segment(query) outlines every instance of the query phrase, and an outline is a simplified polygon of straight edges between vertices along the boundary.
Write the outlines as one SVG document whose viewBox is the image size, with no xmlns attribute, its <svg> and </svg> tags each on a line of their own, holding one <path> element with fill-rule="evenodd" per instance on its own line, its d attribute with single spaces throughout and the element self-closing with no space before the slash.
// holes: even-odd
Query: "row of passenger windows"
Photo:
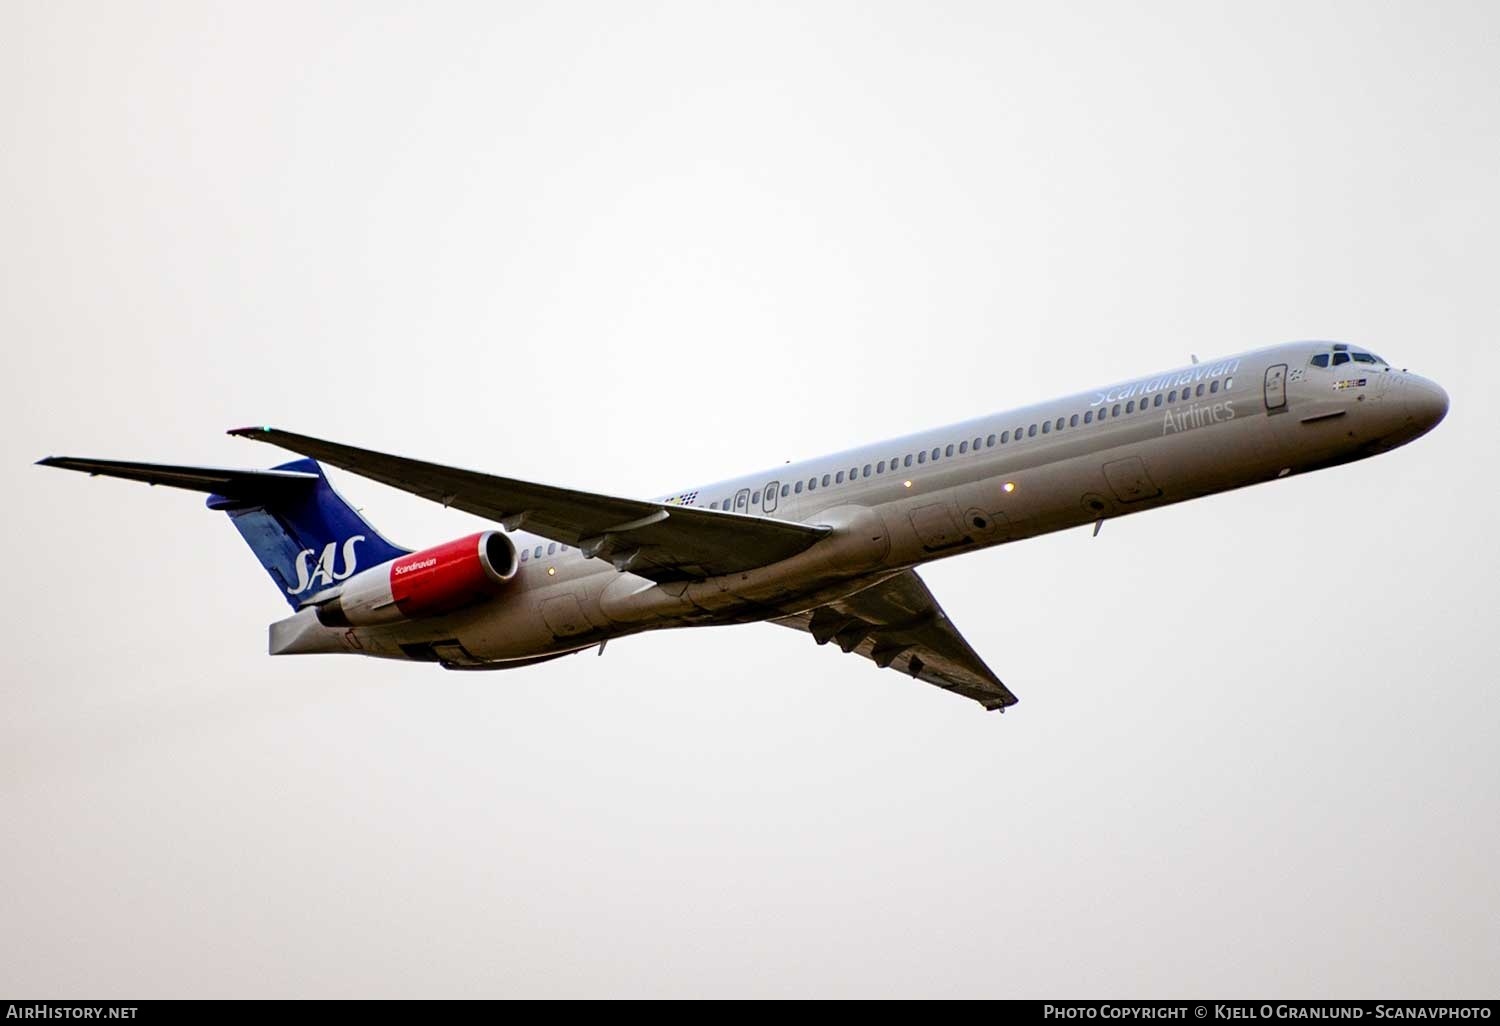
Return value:
<svg viewBox="0 0 1500 1026">
<path fill-rule="evenodd" d="M 1069 416 L 984 436 L 919 452 L 839 471 L 780 486 L 779 497 L 808 492 L 878 475 L 961 455 L 1034 437 L 1107 420 L 1181 401 L 1185 402 L 1219 393 L 1222 385 L 1217 379 L 1139 400 L 1134 399 Z M 751 492 L 748 497 L 742 489 L 735 497 L 711 502 L 709 508 L 742 511 L 761 505 L 761 491 Z M 771 506 L 775 497 L 774 485 L 766 485 L 766 506 Z M 1232 386 L 1233 376 L 1223 380 L 1222 389 L 1227 392 Z"/>
<path fill-rule="evenodd" d="M 781 484 L 777 493 L 773 484 L 749 494 L 743 489 L 735 497 L 711 502 L 709 508 L 746 511 L 751 507 L 760 507 L 763 492 L 768 510 L 774 506 L 774 498 L 814 491 L 874 476 L 965 454 L 1034 437 L 1119 417 L 1181 401 L 1187 401 L 1219 393 L 1221 386 L 1218 379 L 1138 400 L 1130 400 L 1078 414 L 991 434 L 919 452 L 866 464 L 788 484 Z M 569 551 L 569 546 L 555 543 L 520 551 L 521 563 L 547 556 Z M 1233 376 L 1223 381 L 1224 392 L 1232 388 Z M 1335 357 L 1340 364 L 1349 358 L 1340 352 Z M 1369 360 L 1368 354 L 1356 353 L 1355 358 L 1364 357 L 1363 363 Z"/>
<path fill-rule="evenodd" d="M 566 553 L 570 547 L 553 542 L 544 546 L 538 545 L 532 550 L 522 550 L 519 557 L 521 562 L 527 562 L 529 558 L 539 559 L 543 557 L 544 547 L 546 555 L 550 556 L 560 552 Z"/>
</svg>

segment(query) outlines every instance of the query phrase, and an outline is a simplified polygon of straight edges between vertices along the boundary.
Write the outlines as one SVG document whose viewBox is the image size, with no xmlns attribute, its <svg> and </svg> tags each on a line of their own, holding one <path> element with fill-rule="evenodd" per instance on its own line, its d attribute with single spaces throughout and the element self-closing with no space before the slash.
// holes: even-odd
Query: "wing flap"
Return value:
<svg viewBox="0 0 1500 1026">
<path fill-rule="evenodd" d="M 995 675 L 956 629 L 918 575 L 909 569 L 841 600 L 772 622 L 809 632 L 819 644 L 835 643 L 845 652 L 860 655 L 880 667 L 893 669 L 978 702 L 988 710 L 1005 709 L 1019 700 Z"/>
<path fill-rule="evenodd" d="M 229 434 L 267 442 L 438 503 L 497 521 L 510 530 L 520 529 L 579 548 L 588 556 L 606 559 L 619 568 L 659 581 L 704 578 L 751 569 L 784 559 L 803 551 L 829 532 L 827 528 L 761 517 L 596 494 L 518 480 L 382 453 L 266 427 L 235 429 Z"/>
</svg>

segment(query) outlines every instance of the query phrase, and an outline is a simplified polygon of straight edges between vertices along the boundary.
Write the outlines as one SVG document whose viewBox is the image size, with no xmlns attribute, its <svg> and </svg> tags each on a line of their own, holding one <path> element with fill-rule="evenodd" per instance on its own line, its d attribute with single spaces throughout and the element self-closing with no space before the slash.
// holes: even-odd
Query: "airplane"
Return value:
<svg viewBox="0 0 1500 1026">
<path fill-rule="evenodd" d="M 1431 431 L 1448 413 L 1448 397 L 1441 387 L 1352 344 L 1319 341 L 1289 343 L 1139 377 L 1047 402 L 643 500 L 542 485 L 358 448 L 268 427 L 243 427 L 228 434 L 272 444 L 303 457 L 262 471 L 59 457 L 42 459 L 43 465 L 209 493 L 207 507 L 227 514 L 293 610 L 268 628 L 270 654 L 343 653 L 433 663 L 451 670 L 513 669 L 604 646 L 611 640 L 649 630 L 758 622 L 781 624 L 1002 713 L 1018 699 L 967 643 L 915 571 L 924 562 L 1090 524 L 1097 535 L 1104 521 L 1182 501 L 1360 460 L 1401 446 Z M 500 526 L 415 552 L 389 542 L 333 490 L 322 463 L 490 520 Z"/>
</svg>

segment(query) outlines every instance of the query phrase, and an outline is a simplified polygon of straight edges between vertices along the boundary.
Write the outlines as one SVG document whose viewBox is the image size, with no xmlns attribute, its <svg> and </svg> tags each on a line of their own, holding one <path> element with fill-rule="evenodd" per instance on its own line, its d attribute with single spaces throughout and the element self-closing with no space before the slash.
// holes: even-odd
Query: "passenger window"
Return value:
<svg viewBox="0 0 1500 1026">
<path fill-rule="evenodd" d="M 945 456 L 950 458 L 954 456 L 955 449 L 953 445 L 950 444 L 945 447 L 944 454 Z"/>
<path fill-rule="evenodd" d="M 1155 397 L 1153 403 L 1154 406 L 1159 407 L 1163 404 L 1163 397 L 1159 392 Z"/>
<path fill-rule="evenodd" d="M 783 484 L 781 487 L 780 493 L 781 497 L 787 497 L 789 493 L 791 485 Z"/>
<path fill-rule="evenodd" d="M 1008 443 L 1010 433 L 1008 429 L 1007 431 L 1003 432 L 1000 438 L 1001 443 L 1004 444 Z"/>
<path fill-rule="evenodd" d="M 1091 410 L 1085 412 L 1083 419 L 1084 424 L 1092 423 L 1093 417 L 1093 411 Z"/>
<path fill-rule="evenodd" d="M 858 478 L 858 467 L 851 467 L 848 473 L 848 477 L 851 482 Z"/>
<path fill-rule="evenodd" d="M 1343 352 L 1333 354 L 1332 365 L 1337 366 L 1350 362 L 1350 358 L 1348 354 Z"/>
<path fill-rule="evenodd" d="M 872 468 L 870 464 L 863 465 L 862 474 L 863 478 L 869 478 L 872 472 Z"/>
<path fill-rule="evenodd" d="M 885 460 L 880 460 L 882 461 L 878 461 L 876 468 L 876 473 L 880 474 L 884 472 L 886 465 Z"/>
<path fill-rule="evenodd" d="M 547 553 L 549 556 L 555 554 L 556 550 L 556 543 L 550 543 L 547 547 Z"/>
<path fill-rule="evenodd" d="M 1058 417 L 1055 423 L 1055 428 L 1060 431 L 1064 428 L 1065 424 L 1065 419 L 1061 417 Z"/>
<path fill-rule="evenodd" d="M 972 443 L 972 448 L 977 451 L 981 446 L 981 439 L 977 436 Z M 990 437 L 990 444 L 992 447 L 994 437 L 992 434 Z"/>
<path fill-rule="evenodd" d="M 816 490 L 817 486 L 817 478 L 811 478 L 808 482 L 808 491 Z"/>
<path fill-rule="evenodd" d="M 1226 378 L 1224 385 L 1225 391 L 1231 390 L 1233 383 L 1233 376 Z"/>
<path fill-rule="evenodd" d="M 912 466 L 913 457 L 909 454 L 903 458 L 903 466 L 908 468 Z"/>
<path fill-rule="evenodd" d="M 543 546 L 537 545 L 535 549 L 533 554 L 534 558 L 541 559 L 543 551 Z"/>
<path fill-rule="evenodd" d="M 529 560 L 530 550 L 522 550 L 520 554 L 520 561 L 525 562 Z"/>
<path fill-rule="evenodd" d="M 1169 402 L 1176 402 L 1177 393 L 1175 389 L 1169 393 L 1167 400 Z"/>
<path fill-rule="evenodd" d="M 843 484 L 845 475 L 843 471 L 839 471 L 836 475 L 834 484 Z"/>
<path fill-rule="evenodd" d="M 1043 434 L 1050 433 L 1051 427 L 1051 421 L 1041 423 L 1041 429 Z"/>
<path fill-rule="evenodd" d="M 746 501 L 746 497 L 743 493 L 736 496 L 735 507 L 741 510 L 745 509 L 747 505 Z"/>
<path fill-rule="evenodd" d="M 760 499 L 760 492 L 758 491 L 753 493 L 751 497 L 751 502 L 752 506 L 758 506 Z"/>
<path fill-rule="evenodd" d="M 996 437 L 994 434 L 990 434 L 987 438 L 986 443 L 986 447 L 993 447 L 996 443 Z M 977 440 L 976 445 L 977 447 Z"/>
<path fill-rule="evenodd" d="M 1131 399 L 1126 405 L 1126 413 L 1129 414 L 1135 412 L 1135 401 Z"/>
<path fill-rule="evenodd" d="M 967 453 L 969 444 L 967 440 L 964 441 L 959 444 L 959 453 L 963 454 Z"/>
<path fill-rule="evenodd" d="M 1079 416 L 1076 414 L 1074 414 L 1070 417 L 1069 424 L 1070 427 L 1077 427 L 1079 424 Z"/>
<path fill-rule="evenodd" d="M 830 483 L 830 475 L 824 474 L 821 479 L 821 485 L 824 487 L 828 487 Z"/>
<path fill-rule="evenodd" d="M 710 505 L 710 509 L 714 510 L 718 510 L 718 501 L 713 501 Z"/>
<path fill-rule="evenodd" d="M 1121 415 L 1121 408 L 1120 404 L 1116 403 L 1113 407 L 1111 411 L 1111 417 L 1117 417 Z"/>
<path fill-rule="evenodd" d="M 917 460 L 918 464 L 925 464 L 927 455 L 925 450 L 917 454 Z"/>
<path fill-rule="evenodd" d="M 803 491 L 804 485 L 803 481 L 798 480 L 795 485 L 795 492 L 800 495 Z"/>
<path fill-rule="evenodd" d="M 1217 393 L 1220 386 L 1219 381 L 1215 380 L 1210 383 L 1210 393 Z"/>
<path fill-rule="evenodd" d="M 1027 437 L 1035 437 L 1037 433 L 1037 425 L 1034 423 L 1030 425 L 1027 431 Z"/>
</svg>

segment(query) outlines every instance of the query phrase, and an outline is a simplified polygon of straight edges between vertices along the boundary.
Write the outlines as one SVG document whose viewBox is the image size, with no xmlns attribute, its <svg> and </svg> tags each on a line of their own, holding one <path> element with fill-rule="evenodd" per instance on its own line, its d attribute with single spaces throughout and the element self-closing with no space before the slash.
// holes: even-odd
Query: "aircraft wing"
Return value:
<svg viewBox="0 0 1500 1026">
<path fill-rule="evenodd" d="M 834 641 L 844 652 L 853 652 L 873 661 L 877 666 L 896 669 L 913 677 L 981 703 L 989 711 L 1015 705 L 1018 700 L 978 656 L 953 625 L 919 576 L 909 569 L 867 589 L 812 610 L 771 621 L 811 633 L 819 645 Z"/>
<path fill-rule="evenodd" d="M 497 521 L 510 530 L 523 528 L 540 536 L 578 547 L 586 556 L 607 559 L 618 568 L 658 581 L 699 579 L 751 569 L 781 560 L 803 551 L 829 532 L 828 528 L 716 510 L 601 495 L 485 474 L 357 448 L 267 427 L 230 430 L 229 434 L 267 442 L 430 500 Z"/>
</svg>

